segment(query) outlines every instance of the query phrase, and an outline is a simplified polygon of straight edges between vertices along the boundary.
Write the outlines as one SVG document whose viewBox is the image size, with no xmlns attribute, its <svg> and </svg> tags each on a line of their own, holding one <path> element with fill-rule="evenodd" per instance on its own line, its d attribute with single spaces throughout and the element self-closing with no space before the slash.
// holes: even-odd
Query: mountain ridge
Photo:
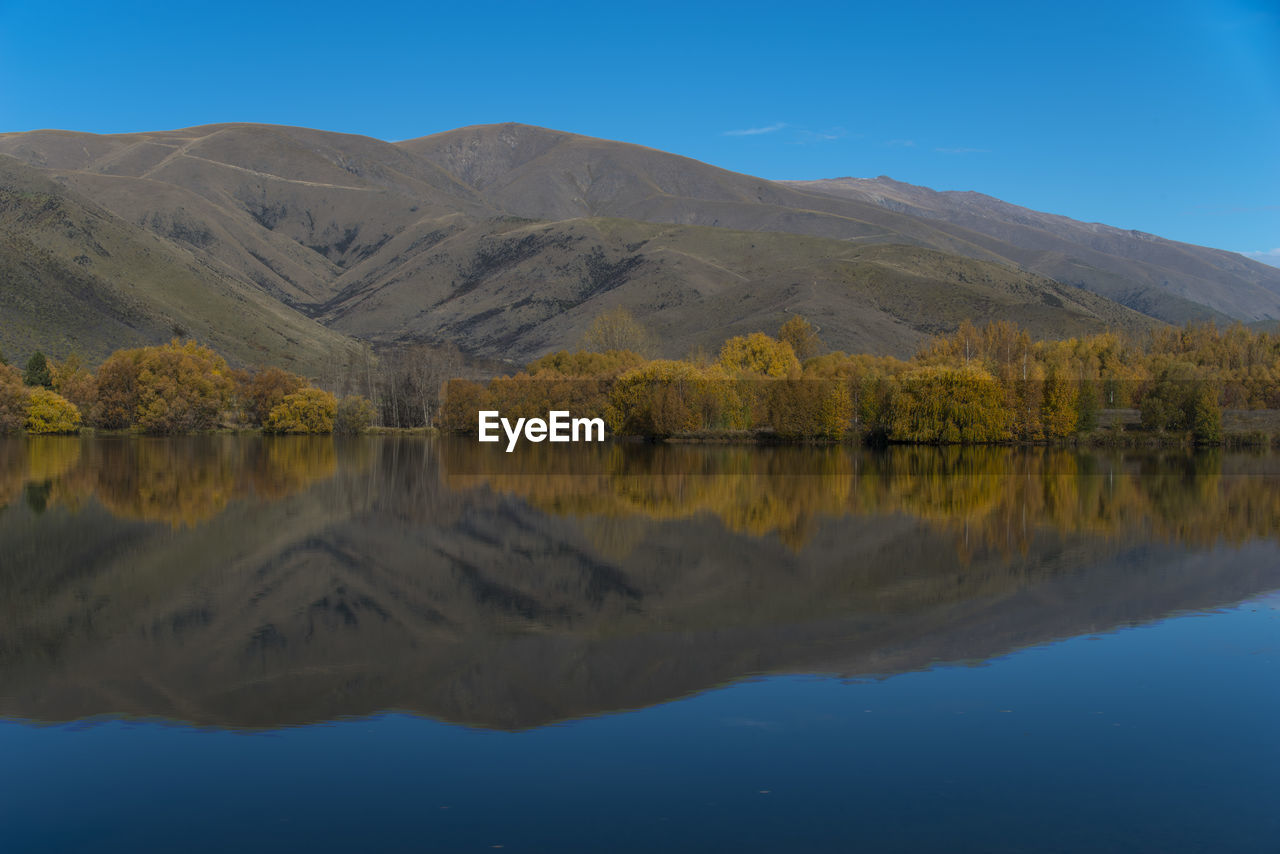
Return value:
<svg viewBox="0 0 1280 854">
<path fill-rule="evenodd" d="M 475 355 L 517 361 L 575 345 L 593 316 L 622 305 L 650 325 L 670 356 L 715 346 L 729 333 L 774 327 L 791 313 L 821 316 L 833 346 L 907 356 L 931 334 L 949 331 L 963 319 L 1008 319 L 1040 335 L 1081 334 L 1112 328 L 1136 332 L 1167 322 L 1280 318 L 1280 273 L 1229 253 L 1155 239 L 1152 258 L 1133 257 L 1133 238 L 1105 233 L 1112 245 L 1084 245 L 1084 224 L 969 193 L 963 201 L 895 181 L 869 187 L 849 181 L 774 182 L 651 148 L 515 123 L 474 126 L 401 141 L 288 126 L 224 123 L 175 130 L 108 135 L 52 130 L 0 134 L 0 152 L 163 242 L 166 256 L 196 258 L 219 279 L 235 282 L 340 335 L 389 346 L 402 342 L 451 340 Z M 0 325 L 0 346 L 14 347 L 17 336 Z"/>
</svg>

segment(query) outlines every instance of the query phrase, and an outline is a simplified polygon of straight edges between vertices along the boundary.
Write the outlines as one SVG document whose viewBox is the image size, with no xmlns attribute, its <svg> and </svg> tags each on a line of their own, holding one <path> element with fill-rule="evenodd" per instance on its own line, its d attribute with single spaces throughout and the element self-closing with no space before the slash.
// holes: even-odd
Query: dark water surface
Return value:
<svg viewBox="0 0 1280 854">
<path fill-rule="evenodd" d="M 0 851 L 599 851 L 1280 852 L 1280 458 L 1226 453 L 610 446 L 483 454 L 471 440 L 371 439 L 354 441 L 208 437 L 189 439 L 0 439 Z"/>
</svg>

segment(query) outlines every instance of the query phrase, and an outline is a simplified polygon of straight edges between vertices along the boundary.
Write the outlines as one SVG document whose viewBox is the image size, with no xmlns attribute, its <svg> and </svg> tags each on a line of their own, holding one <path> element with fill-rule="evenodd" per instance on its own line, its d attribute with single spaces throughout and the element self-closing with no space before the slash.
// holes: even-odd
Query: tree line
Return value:
<svg viewBox="0 0 1280 854">
<path fill-rule="evenodd" d="M 168 344 L 115 351 L 92 372 L 75 355 L 54 362 L 38 351 L 31 356 L 22 372 L 0 358 L 0 433 L 60 434 L 77 432 L 83 427 L 111 430 L 132 430 L 152 434 L 170 434 L 205 431 L 217 428 L 259 428 L 266 432 L 290 434 L 357 433 L 368 428 L 376 416 L 372 404 L 363 396 L 349 395 L 340 399 L 295 374 L 275 367 L 247 370 L 231 368 L 218 353 L 193 341 L 172 340 Z"/>
<path fill-rule="evenodd" d="M 87 427 L 164 434 L 232 427 L 283 433 L 360 432 L 375 423 L 392 428 L 427 427 L 474 433 L 479 409 L 496 409 L 509 417 L 541 417 L 553 409 L 566 409 L 578 417 L 603 417 L 613 435 L 655 438 L 708 435 L 799 440 L 961 444 L 1059 442 L 1097 434 L 1102 410 L 1131 410 L 1142 430 L 1209 445 L 1223 442 L 1223 409 L 1280 409 L 1280 336 L 1236 325 L 1222 330 L 1211 323 L 1161 328 L 1138 340 L 1112 333 L 1042 342 L 1011 322 L 962 323 L 955 333 L 931 338 L 911 359 L 828 351 L 811 322 L 793 315 L 772 335 L 760 332 L 730 337 L 715 356 L 700 354 L 683 359 L 653 358 L 654 338 L 623 309 L 598 317 L 588 330 L 581 349 L 545 355 L 516 373 L 483 381 L 452 379 L 464 371 L 464 355 L 453 345 L 417 344 L 365 355 L 331 385 L 342 398 L 280 368 L 236 369 L 210 349 L 190 340 L 114 352 L 92 372 L 75 355 L 54 362 L 35 352 L 22 371 L 0 360 L 0 432 L 65 433 Z"/>
<path fill-rule="evenodd" d="M 1207 445 L 1223 442 L 1222 409 L 1280 409 L 1280 336 L 1235 325 L 1222 331 L 1211 323 L 1159 329 L 1138 341 L 1113 332 L 1055 341 L 1034 341 L 1027 331 L 1010 322 L 963 323 L 956 332 L 931 339 L 910 359 L 827 351 L 812 324 L 795 315 L 772 336 L 761 332 L 729 338 L 714 358 L 654 359 L 625 345 L 602 351 L 557 352 L 534 361 L 519 373 L 482 382 L 452 381 L 443 408 L 443 426 L 453 431 L 474 432 L 478 409 L 497 409 L 505 415 L 531 417 L 566 408 L 576 416 L 603 417 L 613 434 L 648 437 L 748 434 L 790 440 L 839 440 L 855 438 L 876 442 L 955 444 L 1062 442 L 1097 433 L 1101 410 L 1133 409 L 1141 429 Z M 625 343 L 634 319 L 606 315 L 588 334 L 588 339 Z"/>
</svg>

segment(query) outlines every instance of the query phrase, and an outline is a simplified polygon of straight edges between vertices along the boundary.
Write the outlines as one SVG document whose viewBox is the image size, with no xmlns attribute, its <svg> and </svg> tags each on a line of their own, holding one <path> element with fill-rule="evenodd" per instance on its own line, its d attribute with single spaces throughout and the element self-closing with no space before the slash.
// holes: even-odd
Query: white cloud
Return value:
<svg viewBox="0 0 1280 854">
<path fill-rule="evenodd" d="M 847 138 L 859 138 L 862 134 L 851 134 L 842 127 L 837 127 L 819 131 L 814 131 L 802 128 L 796 130 L 792 144 L 799 145 L 817 144 L 826 142 L 830 142 Z"/>
<path fill-rule="evenodd" d="M 1263 251 L 1246 251 L 1239 253 L 1245 256 L 1270 265 L 1280 267 L 1280 248 Z"/>
<path fill-rule="evenodd" d="M 731 136 L 752 136 L 772 133 L 783 129 L 788 126 L 784 123 L 777 123 L 762 127 L 726 131 L 722 135 Z"/>
<path fill-rule="evenodd" d="M 893 139 L 885 142 L 886 146 L 895 147 L 916 148 L 916 141 L 909 139 Z"/>
</svg>

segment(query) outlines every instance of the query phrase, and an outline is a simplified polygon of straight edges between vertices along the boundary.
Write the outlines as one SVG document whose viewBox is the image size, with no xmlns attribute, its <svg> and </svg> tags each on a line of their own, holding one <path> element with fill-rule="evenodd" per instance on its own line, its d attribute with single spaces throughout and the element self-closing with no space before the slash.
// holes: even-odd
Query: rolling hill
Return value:
<svg viewBox="0 0 1280 854">
<path fill-rule="evenodd" d="M 1063 282 L 1079 286 L 1171 322 L 1201 317 L 1205 307 L 1228 317 L 1252 322 L 1277 319 L 1280 302 L 1280 278 L 1264 265 L 1235 253 L 1166 240 L 1151 234 L 1094 223 L 1086 223 L 1013 205 L 976 192 L 939 192 L 882 177 L 874 179 L 845 178 L 805 182 L 787 182 L 792 186 L 882 205 L 888 210 L 952 224 L 990 236 L 1016 248 L 1007 255 L 1021 266 Z"/>
<path fill-rule="evenodd" d="M 355 344 L 349 339 L 296 312 L 257 288 L 217 270 L 199 256 L 124 221 L 13 160 L 0 157 L 0 331 L 0 349 L 17 357 L 41 348 L 58 356 L 74 353 L 96 360 L 118 347 L 138 345 L 192 335 L 242 364 L 274 363 L 317 376 L 326 365 L 351 359 Z"/>
<path fill-rule="evenodd" d="M 93 352 L 186 330 L 227 351 L 235 360 L 311 364 L 358 338 L 379 344 L 452 340 L 474 355 L 518 362 L 577 342 L 592 317 L 624 305 L 654 330 L 668 356 L 714 347 L 729 334 L 775 327 L 792 312 L 813 318 L 832 347 L 907 355 L 931 334 L 951 330 L 963 319 L 1013 319 L 1040 335 L 1068 335 L 1115 328 L 1133 331 L 1193 319 L 1264 321 L 1280 315 L 1280 272 L 1235 255 L 1038 214 L 981 197 L 981 201 L 884 182 L 785 183 L 742 175 L 654 149 L 515 124 L 467 128 L 398 143 L 302 128 L 235 124 L 112 136 L 60 131 L 0 134 L 0 173 L 13 186 L 43 180 L 41 193 L 137 248 L 111 252 L 129 263 L 101 264 L 54 219 L 32 216 L 20 188 L 8 193 L 0 257 L 7 311 L 0 325 L 0 347 L 19 355 L 36 345 Z"/>
</svg>

